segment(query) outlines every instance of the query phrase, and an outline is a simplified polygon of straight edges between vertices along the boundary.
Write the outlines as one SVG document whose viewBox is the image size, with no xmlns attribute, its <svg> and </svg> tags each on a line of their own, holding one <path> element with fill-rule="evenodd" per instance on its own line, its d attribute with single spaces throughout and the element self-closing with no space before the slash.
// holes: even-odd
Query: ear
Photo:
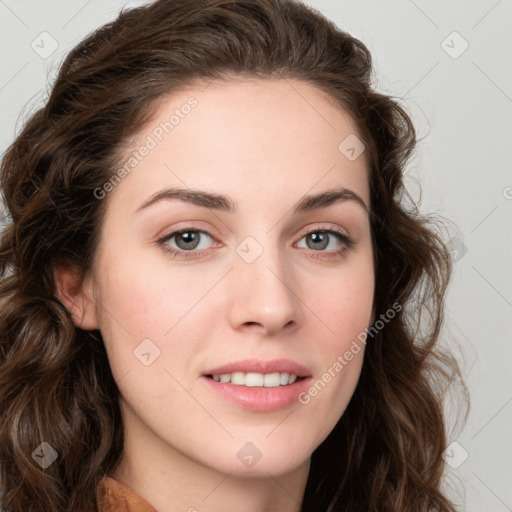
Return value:
<svg viewBox="0 0 512 512">
<path fill-rule="evenodd" d="M 80 272 L 71 268 L 57 265 L 54 269 L 54 275 L 57 296 L 70 313 L 74 324 L 79 327 L 85 330 L 91 330 L 99 328 L 97 311 L 93 293 L 92 279 L 90 275 L 82 276 Z"/>
</svg>

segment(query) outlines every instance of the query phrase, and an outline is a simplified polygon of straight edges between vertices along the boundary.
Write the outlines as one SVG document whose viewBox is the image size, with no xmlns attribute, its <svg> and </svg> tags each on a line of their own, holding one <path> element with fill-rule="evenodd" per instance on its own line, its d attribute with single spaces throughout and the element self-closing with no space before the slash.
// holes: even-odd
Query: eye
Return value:
<svg viewBox="0 0 512 512">
<path fill-rule="evenodd" d="M 355 245 L 355 241 L 351 237 L 336 229 L 331 227 L 327 229 L 322 228 L 311 231 L 304 234 L 297 244 L 297 247 L 304 247 L 304 245 L 300 245 L 301 240 L 305 240 L 305 249 L 312 249 L 311 257 L 338 257 L 342 255 Z"/>
<path fill-rule="evenodd" d="M 200 230 L 187 228 L 178 231 L 174 231 L 158 240 L 157 243 L 162 246 L 163 250 L 176 256 L 183 254 L 184 259 L 190 255 L 185 253 L 190 253 L 193 255 L 198 251 L 202 251 L 208 248 L 208 238 L 211 242 L 213 239 L 207 232 Z M 206 247 L 204 246 L 206 238 Z"/>
<path fill-rule="evenodd" d="M 332 231 L 315 231 L 309 233 L 302 238 L 306 240 L 306 247 L 315 250 L 322 250 L 328 248 L 329 245 L 331 245 L 330 250 L 334 249 L 332 242 L 336 242 L 336 238 L 339 243 L 339 237 L 333 235 L 339 235 Z M 310 244 L 307 243 L 310 242 Z"/>
</svg>

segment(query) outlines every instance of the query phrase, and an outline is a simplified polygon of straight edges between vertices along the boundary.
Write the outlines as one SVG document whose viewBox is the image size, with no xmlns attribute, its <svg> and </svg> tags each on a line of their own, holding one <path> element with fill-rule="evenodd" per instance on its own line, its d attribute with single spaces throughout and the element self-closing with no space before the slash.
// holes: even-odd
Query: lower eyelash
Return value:
<svg viewBox="0 0 512 512">
<path fill-rule="evenodd" d="M 355 244 L 355 240 L 344 233 L 335 229 L 324 229 L 320 228 L 303 233 L 299 239 L 301 239 L 309 234 L 321 232 L 333 235 L 342 243 L 340 249 L 332 251 L 317 251 L 311 250 L 311 257 L 316 258 L 324 258 L 339 257 L 345 255 Z M 213 236 L 205 231 L 194 229 L 183 229 L 172 232 L 158 240 L 157 243 L 165 253 L 170 254 L 173 258 L 180 256 L 184 259 L 193 258 L 199 253 L 205 252 L 204 250 L 186 251 L 175 250 L 164 243 L 177 234 L 189 231 L 194 231 L 200 233 L 205 233 L 213 239 Z"/>
<path fill-rule="evenodd" d="M 163 244 L 161 246 L 163 251 L 168 254 L 170 254 L 172 258 L 173 258 L 181 254 L 181 251 L 178 251 L 167 246 Z M 187 256 L 184 256 L 184 260 L 190 257 L 190 253 L 194 254 L 193 251 L 183 251 L 183 253 Z"/>
</svg>

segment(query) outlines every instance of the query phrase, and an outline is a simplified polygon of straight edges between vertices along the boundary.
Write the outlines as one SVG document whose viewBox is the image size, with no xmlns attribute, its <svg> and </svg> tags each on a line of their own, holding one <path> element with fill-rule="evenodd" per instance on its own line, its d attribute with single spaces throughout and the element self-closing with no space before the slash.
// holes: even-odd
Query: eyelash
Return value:
<svg viewBox="0 0 512 512">
<path fill-rule="evenodd" d="M 311 257 L 316 258 L 337 258 L 344 256 L 355 244 L 355 240 L 351 237 L 337 229 L 330 227 L 328 228 L 323 226 L 318 228 L 304 232 L 300 236 L 299 240 L 312 233 L 327 233 L 335 236 L 343 244 L 339 249 L 330 251 L 321 251 L 309 250 L 312 252 Z M 176 230 L 169 233 L 158 239 L 156 243 L 161 247 L 164 252 L 170 254 L 173 258 L 180 256 L 185 260 L 193 258 L 198 254 L 207 251 L 203 249 L 187 251 L 174 249 L 165 244 L 176 235 L 187 232 L 193 232 L 207 234 L 212 240 L 216 240 L 209 232 L 195 228 L 189 227 L 182 229 Z"/>
</svg>

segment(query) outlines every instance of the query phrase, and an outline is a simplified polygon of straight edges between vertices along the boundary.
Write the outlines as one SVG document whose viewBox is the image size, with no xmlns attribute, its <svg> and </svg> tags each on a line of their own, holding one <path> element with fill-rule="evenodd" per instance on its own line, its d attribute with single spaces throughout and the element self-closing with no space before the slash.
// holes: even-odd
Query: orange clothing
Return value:
<svg viewBox="0 0 512 512">
<path fill-rule="evenodd" d="M 98 512 L 157 512 L 155 508 L 127 487 L 111 477 L 105 477 L 99 482 L 97 490 Z"/>
</svg>

